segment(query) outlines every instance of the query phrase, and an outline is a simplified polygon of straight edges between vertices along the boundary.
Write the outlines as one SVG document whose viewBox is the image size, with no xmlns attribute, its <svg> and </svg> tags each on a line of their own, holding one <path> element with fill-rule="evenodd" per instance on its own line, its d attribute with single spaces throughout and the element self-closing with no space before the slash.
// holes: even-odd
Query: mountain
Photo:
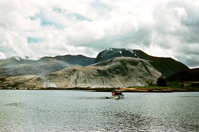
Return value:
<svg viewBox="0 0 199 132">
<path fill-rule="evenodd" d="M 28 87 L 33 88 L 38 87 L 36 88 L 53 87 L 65 88 L 80 87 L 119 87 L 138 86 L 142 86 L 155 84 L 157 80 L 162 74 L 156 69 L 146 60 L 129 57 L 121 58 L 123 57 L 117 57 L 108 60 L 91 65 L 87 66 L 73 66 L 69 67 L 57 72 L 51 73 L 46 75 L 34 76 L 22 76 L 5 78 L 0 84 L 3 85 L 0 87 Z"/>
<path fill-rule="evenodd" d="M 47 60 L 30 61 L 29 63 L 25 63 L 17 64 L 5 67 L 1 67 L 0 70 L 0 75 L 3 76 L 15 76 L 32 75 L 40 75 L 49 74 L 49 73 L 61 70 L 71 65 L 62 61 L 51 59 L 49 59 Z"/>
<path fill-rule="evenodd" d="M 158 70 L 166 77 L 167 77 L 180 71 L 186 70 L 190 69 L 188 67 L 180 62 L 177 61 L 171 58 L 156 57 L 148 55 L 142 51 L 141 50 L 137 50 L 123 49 L 110 48 L 108 49 L 103 51 L 98 54 L 96 58 L 95 63 L 104 61 L 105 60 L 116 57 L 130 57 L 144 59 L 149 60 L 152 65 Z"/>
<path fill-rule="evenodd" d="M 74 56 L 70 55 L 66 55 L 64 56 L 46 57 L 44 57 L 38 60 L 33 60 L 18 58 L 14 57 L 3 60 L 0 60 L 0 76 L 14 76 L 33 75 L 43 75 L 48 74 L 52 72 L 58 71 L 68 67 L 72 65 L 80 65 L 84 66 L 89 65 L 94 63 L 94 59 L 80 55 Z"/>
<path fill-rule="evenodd" d="M 171 58 L 156 57 L 148 55 L 142 51 L 140 50 L 120 49 L 114 48 L 110 48 L 108 49 L 103 51 L 98 54 L 96 58 L 91 58 L 81 55 L 67 55 L 51 57 L 44 57 L 38 60 L 23 59 L 15 57 L 9 58 L 4 60 L 0 60 L 0 76 L 13 76 L 34 75 L 42 75 L 49 74 L 53 72 L 59 71 L 70 66 L 75 65 L 86 66 L 101 62 L 117 57 L 128 57 L 148 60 L 150 63 L 166 77 L 167 77 L 180 71 L 188 70 L 189 68 L 185 65 Z"/>
</svg>

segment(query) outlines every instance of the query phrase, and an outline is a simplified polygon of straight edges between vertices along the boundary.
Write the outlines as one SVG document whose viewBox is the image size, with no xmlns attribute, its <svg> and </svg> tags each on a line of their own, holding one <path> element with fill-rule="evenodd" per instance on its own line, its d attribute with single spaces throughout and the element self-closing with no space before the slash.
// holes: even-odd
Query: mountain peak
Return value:
<svg viewBox="0 0 199 132">
<path fill-rule="evenodd" d="M 148 56 L 150 56 L 140 50 L 134 50 L 126 48 L 109 48 L 101 52 L 97 55 L 95 63 L 96 62 L 100 62 L 111 58 L 118 57 L 129 57 L 138 58 L 142 58 Z"/>
</svg>

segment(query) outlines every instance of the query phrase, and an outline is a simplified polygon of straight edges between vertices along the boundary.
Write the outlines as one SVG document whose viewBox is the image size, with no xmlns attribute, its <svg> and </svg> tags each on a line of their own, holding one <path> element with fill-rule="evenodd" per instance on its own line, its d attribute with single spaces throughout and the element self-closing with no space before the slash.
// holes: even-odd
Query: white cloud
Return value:
<svg viewBox="0 0 199 132">
<path fill-rule="evenodd" d="M 19 55 L 20 56 L 40 57 L 48 55 L 69 54 L 83 54 L 89 56 L 96 56 L 98 52 L 110 47 L 125 48 L 134 48 L 146 51 L 148 54 L 156 56 L 172 57 L 190 66 L 199 66 L 199 60 L 196 59 L 199 54 L 199 39 L 198 35 L 199 31 L 199 0 L 179 0 L 175 1 L 167 0 L 116 0 L 112 1 L 102 0 L 77 0 L 73 1 L 69 0 L 62 1 L 48 0 L 0 0 L 0 13 L 1 17 L 0 22 L 0 58 L 2 58 Z"/>
</svg>

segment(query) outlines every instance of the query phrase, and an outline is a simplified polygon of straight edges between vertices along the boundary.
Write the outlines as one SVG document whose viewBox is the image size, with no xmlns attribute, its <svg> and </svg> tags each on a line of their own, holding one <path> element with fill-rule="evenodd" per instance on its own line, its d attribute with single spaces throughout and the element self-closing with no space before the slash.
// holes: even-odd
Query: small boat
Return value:
<svg viewBox="0 0 199 132">
<path fill-rule="evenodd" d="M 106 99 L 124 99 L 124 95 L 122 94 L 122 90 L 119 88 L 115 88 L 117 89 L 112 90 L 112 97 L 106 97 Z"/>
</svg>

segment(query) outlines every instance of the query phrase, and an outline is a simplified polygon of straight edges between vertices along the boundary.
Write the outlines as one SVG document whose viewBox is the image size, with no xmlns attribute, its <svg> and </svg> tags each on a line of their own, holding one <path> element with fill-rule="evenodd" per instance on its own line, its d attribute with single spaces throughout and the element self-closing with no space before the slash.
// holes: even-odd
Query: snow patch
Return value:
<svg viewBox="0 0 199 132">
<path fill-rule="evenodd" d="M 122 57 L 124 57 L 122 55 L 122 51 L 119 52 Z"/>
<path fill-rule="evenodd" d="M 18 56 L 14 57 L 12 57 L 19 61 L 23 59 L 20 57 L 16 57 Z"/>
<path fill-rule="evenodd" d="M 133 55 L 135 53 L 134 50 L 129 49 L 128 51 L 130 51 Z"/>
</svg>

